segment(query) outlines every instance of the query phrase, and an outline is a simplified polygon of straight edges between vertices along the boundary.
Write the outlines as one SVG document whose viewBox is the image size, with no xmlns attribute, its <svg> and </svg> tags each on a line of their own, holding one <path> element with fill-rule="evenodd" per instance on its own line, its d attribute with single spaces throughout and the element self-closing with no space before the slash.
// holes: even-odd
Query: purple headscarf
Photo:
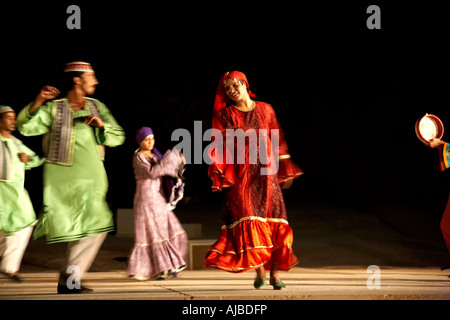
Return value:
<svg viewBox="0 0 450 320">
<path fill-rule="evenodd" d="M 148 136 L 152 135 L 153 136 L 154 135 L 152 129 L 149 127 L 143 127 L 139 129 L 138 128 L 136 135 L 136 140 L 139 145 L 141 144 L 143 140 L 145 140 Z M 158 160 L 161 160 L 162 156 L 161 152 L 157 149 L 154 146 L 152 150 L 152 151 L 156 156 Z"/>
<path fill-rule="evenodd" d="M 153 132 L 151 128 L 147 127 L 141 127 L 141 128 L 137 130 L 136 135 L 136 140 L 138 144 L 141 144 L 143 140 L 145 140 L 148 136 L 153 135 Z"/>
</svg>

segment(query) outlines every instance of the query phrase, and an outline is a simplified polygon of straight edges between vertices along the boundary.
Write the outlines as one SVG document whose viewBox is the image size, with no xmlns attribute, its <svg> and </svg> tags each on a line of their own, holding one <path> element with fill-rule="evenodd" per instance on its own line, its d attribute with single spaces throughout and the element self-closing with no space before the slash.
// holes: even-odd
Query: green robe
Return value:
<svg viewBox="0 0 450 320">
<path fill-rule="evenodd" d="M 9 181 L 0 181 L 0 231 L 3 231 L 8 237 L 19 231 L 27 227 L 35 225 L 37 222 L 36 215 L 28 193 L 24 186 L 25 178 L 25 170 L 40 166 L 45 160 L 39 157 L 31 150 L 27 147 L 17 138 L 15 143 L 12 138 L 6 138 L 0 135 L 0 140 L 5 143 L 11 155 L 11 175 L 13 178 Z M 19 152 L 27 154 L 30 160 L 25 163 L 21 162 L 18 155 Z"/>
<path fill-rule="evenodd" d="M 103 156 L 99 151 L 98 145 L 113 147 L 123 144 L 125 140 L 125 134 L 122 128 L 116 121 L 107 107 L 96 99 L 99 114 L 104 123 L 104 128 L 94 128 L 83 123 L 83 119 L 88 113 L 88 108 L 78 111 L 69 108 L 73 116 L 73 125 L 74 141 L 71 165 L 63 165 L 47 162 L 44 166 L 43 180 L 44 186 L 43 209 L 39 217 L 39 221 L 33 236 L 35 238 L 46 235 L 48 243 L 73 241 L 97 234 L 111 231 L 115 228 L 112 213 L 106 201 L 108 182 L 103 162 Z M 19 130 L 24 136 L 43 135 L 52 129 L 55 101 L 51 101 L 40 107 L 32 116 L 28 112 L 30 105 L 26 106 L 17 116 L 17 125 Z"/>
</svg>

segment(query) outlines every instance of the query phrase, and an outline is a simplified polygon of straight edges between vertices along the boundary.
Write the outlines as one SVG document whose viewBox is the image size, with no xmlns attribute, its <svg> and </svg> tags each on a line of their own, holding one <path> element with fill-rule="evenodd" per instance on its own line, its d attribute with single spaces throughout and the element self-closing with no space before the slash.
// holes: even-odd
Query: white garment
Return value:
<svg viewBox="0 0 450 320">
<path fill-rule="evenodd" d="M 11 274 L 17 273 L 19 271 L 22 260 L 24 254 L 33 230 L 33 226 L 30 226 L 18 231 L 12 235 L 8 236 L 2 231 L 0 231 L 0 254 L 1 260 L 0 267 L 0 271 L 4 273 Z"/>
<path fill-rule="evenodd" d="M 80 281 L 84 273 L 88 271 L 95 259 L 101 246 L 103 243 L 108 233 L 104 233 L 92 236 L 91 236 L 75 241 L 69 242 L 67 247 L 66 260 L 61 273 L 70 275 L 73 274 L 74 270 L 72 266 L 75 266 L 77 271 L 77 278 L 78 276 Z M 61 278 L 60 280 L 61 284 L 65 284 L 65 279 Z"/>
</svg>

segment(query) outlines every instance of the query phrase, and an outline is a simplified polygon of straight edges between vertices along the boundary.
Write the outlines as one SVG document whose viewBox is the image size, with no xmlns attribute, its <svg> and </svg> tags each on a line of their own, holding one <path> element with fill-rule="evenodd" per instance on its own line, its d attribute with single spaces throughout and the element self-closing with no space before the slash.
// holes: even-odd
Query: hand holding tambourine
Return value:
<svg viewBox="0 0 450 320">
<path fill-rule="evenodd" d="M 436 116 L 431 114 L 427 114 L 421 118 L 416 122 L 415 129 L 417 137 L 426 145 L 430 147 L 435 148 L 445 143 L 441 140 L 440 140 L 443 136 L 444 131 L 444 127 L 442 121 Z"/>
</svg>

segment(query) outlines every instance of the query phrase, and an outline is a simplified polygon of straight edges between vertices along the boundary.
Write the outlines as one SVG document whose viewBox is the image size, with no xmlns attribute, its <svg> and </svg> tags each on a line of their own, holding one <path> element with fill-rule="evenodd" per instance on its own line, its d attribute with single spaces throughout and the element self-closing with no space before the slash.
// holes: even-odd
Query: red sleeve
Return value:
<svg viewBox="0 0 450 320">
<path fill-rule="evenodd" d="M 271 106 L 267 104 L 267 109 L 270 115 L 270 129 L 279 129 L 279 159 L 278 180 L 280 184 L 292 179 L 299 177 L 303 172 L 298 165 L 291 160 L 290 155 L 288 151 L 288 147 L 283 130 L 277 119 L 275 112 Z"/>
<path fill-rule="evenodd" d="M 225 129 L 227 125 L 227 121 L 225 116 L 226 109 L 221 110 L 213 115 L 213 129 L 217 129 L 221 133 L 222 137 L 221 141 L 215 141 L 214 137 L 212 137 L 212 141 L 209 152 L 211 163 L 208 168 L 208 175 L 212 181 L 212 191 L 221 191 L 223 187 L 229 187 L 234 184 L 235 178 L 234 170 L 232 165 L 227 165 L 225 160 L 226 158 L 226 154 L 217 152 L 220 150 L 227 152 L 226 148 L 223 148 L 225 136 Z M 214 150 L 212 149 L 217 148 Z"/>
</svg>

